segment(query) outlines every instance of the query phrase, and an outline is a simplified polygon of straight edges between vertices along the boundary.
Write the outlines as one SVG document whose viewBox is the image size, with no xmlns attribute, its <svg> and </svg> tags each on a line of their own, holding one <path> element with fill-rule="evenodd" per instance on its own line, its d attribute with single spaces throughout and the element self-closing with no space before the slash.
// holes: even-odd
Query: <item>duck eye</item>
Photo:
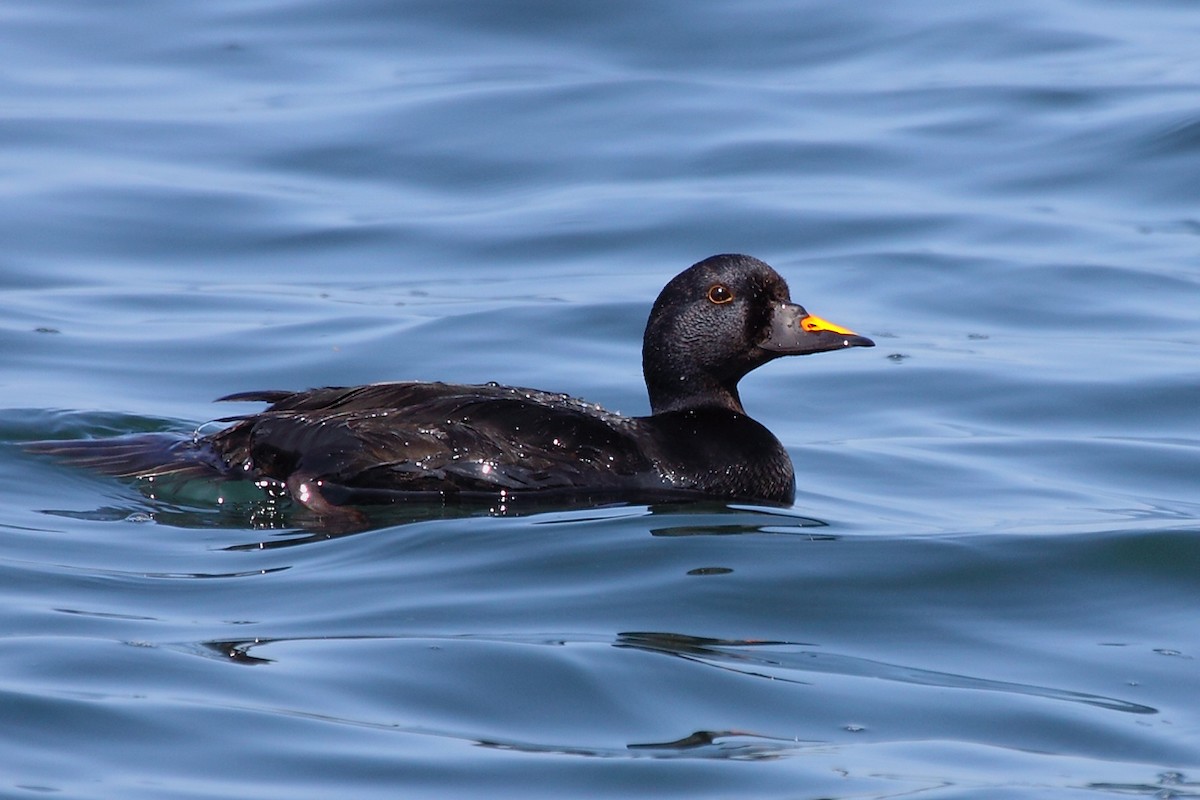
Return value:
<svg viewBox="0 0 1200 800">
<path fill-rule="evenodd" d="M 734 298 L 733 293 L 726 285 L 717 283 L 710 287 L 708 291 L 707 297 L 709 301 L 715 304 L 723 304 L 731 302 Z"/>
</svg>

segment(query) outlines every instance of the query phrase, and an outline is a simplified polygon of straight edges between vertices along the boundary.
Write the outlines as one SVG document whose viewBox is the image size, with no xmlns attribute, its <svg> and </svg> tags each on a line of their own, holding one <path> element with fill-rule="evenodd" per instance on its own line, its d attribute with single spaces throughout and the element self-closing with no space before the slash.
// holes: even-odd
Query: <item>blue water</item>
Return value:
<svg viewBox="0 0 1200 800">
<path fill-rule="evenodd" d="M 1200 46 L 1200 18 L 1191 2 L 840 3 L 798 2 L 204 2 L 9 2 L 0 9 L 0 734 L 0 796 L 85 798 L 346 797 L 1031 798 L 1200 797 Z M 772 262 L 809 310 L 877 339 L 878 347 L 774 362 L 742 383 L 746 407 L 786 443 L 798 468 L 797 503 L 788 510 L 711 503 L 578 509 L 402 507 L 376 511 L 370 531 L 338 537 L 303 529 L 285 501 L 198 485 L 172 493 L 95 475 L 21 452 L 19 441 L 195 427 L 254 406 L 210 403 L 227 392 L 401 379 L 505 382 L 570 392 L 630 414 L 646 412 L 639 339 L 650 303 L 667 278 L 706 255 L 732 250 Z"/>
</svg>

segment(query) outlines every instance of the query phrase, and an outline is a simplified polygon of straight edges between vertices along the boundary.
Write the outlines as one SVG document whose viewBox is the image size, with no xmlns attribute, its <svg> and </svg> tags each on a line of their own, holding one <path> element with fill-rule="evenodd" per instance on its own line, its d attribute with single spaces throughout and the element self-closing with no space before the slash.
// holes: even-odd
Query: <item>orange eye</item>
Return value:
<svg viewBox="0 0 1200 800">
<path fill-rule="evenodd" d="M 707 297 L 709 301 L 715 304 L 723 304 L 731 302 L 734 298 L 733 292 L 726 286 L 722 284 L 714 284 L 708 291 Z"/>
</svg>

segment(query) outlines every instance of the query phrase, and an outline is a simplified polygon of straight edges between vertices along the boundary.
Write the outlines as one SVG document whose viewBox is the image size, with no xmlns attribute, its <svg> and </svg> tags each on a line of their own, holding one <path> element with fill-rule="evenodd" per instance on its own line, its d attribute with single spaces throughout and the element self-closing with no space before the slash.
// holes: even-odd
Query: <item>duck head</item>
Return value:
<svg viewBox="0 0 1200 800">
<path fill-rule="evenodd" d="M 653 413 L 692 408 L 721 406 L 744 414 L 736 385 L 748 372 L 776 358 L 787 355 L 802 355 L 854 347 L 874 347 L 874 341 L 808 313 L 804 307 L 792 302 L 786 282 L 773 268 L 752 256 L 714 255 L 681 272 L 666 285 L 652 307 L 643 342 L 643 369 Z"/>
</svg>

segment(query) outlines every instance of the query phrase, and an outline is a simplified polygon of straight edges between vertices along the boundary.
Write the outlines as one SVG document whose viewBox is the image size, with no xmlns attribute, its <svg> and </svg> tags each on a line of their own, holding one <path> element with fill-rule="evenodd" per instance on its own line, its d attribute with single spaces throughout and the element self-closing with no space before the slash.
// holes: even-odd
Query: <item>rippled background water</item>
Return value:
<svg viewBox="0 0 1200 800">
<path fill-rule="evenodd" d="M 0 15 L 0 539 L 0 796 L 89 798 L 352 797 L 1013 797 L 1200 796 L 1200 204 L 1200 18 L 1191 2 L 839 3 L 823 2 L 316 2 L 301 0 L 88 3 L 8 0 Z M 442 509 L 388 509 L 366 533 L 328 539 L 297 527 L 286 506 L 204 490 L 167 497 L 21 453 L 20 440 L 194 427 L 233 410 L 208 402 L 226 392 L 411 378 L 508 382 L 568 391 L 631 414 L 647 409 L 638 364 L 641 327 L 652 299 L 668 277 L 702 256 L 747 251 L 777 266 L 809 309 L 876 338 L 880 347 L 775 363 L 742 384 L 746 406 L 784 440 L 799 468 L 797 504 L 789 510 L 705 504 L 466 516 Z"/>
</svg>

